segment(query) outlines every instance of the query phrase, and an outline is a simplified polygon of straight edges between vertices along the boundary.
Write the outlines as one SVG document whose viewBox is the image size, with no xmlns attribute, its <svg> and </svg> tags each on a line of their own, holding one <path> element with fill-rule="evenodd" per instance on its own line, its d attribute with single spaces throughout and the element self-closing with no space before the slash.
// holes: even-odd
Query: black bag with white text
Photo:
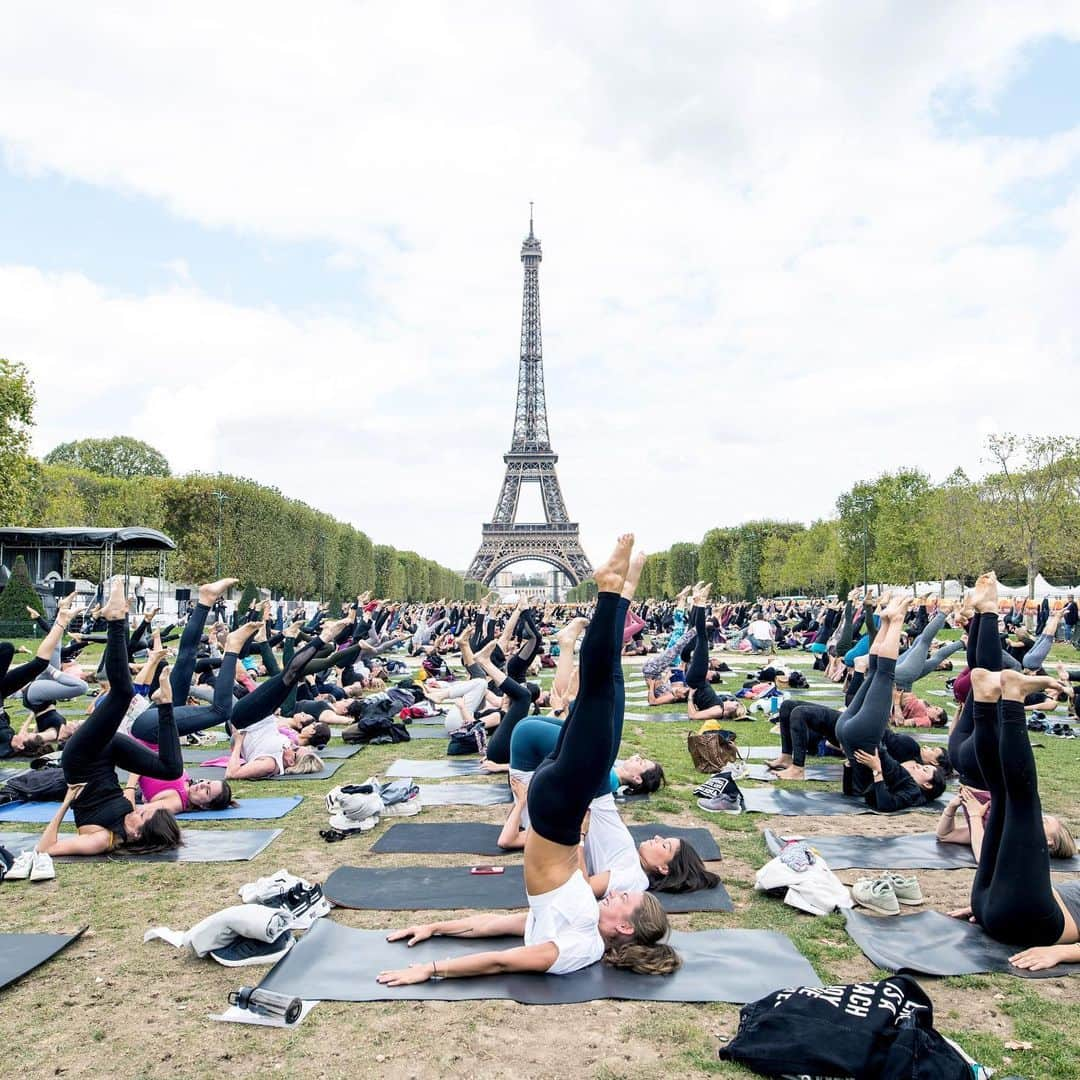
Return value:
<svg viewBox="0 0 1080 1080">
<path fill-rule="evenodd" d="M 876 983 L 782 989 L 741 1008 L 738 1034 L 718 1052 L 721 1059 L 735 1061 L 765 1076 L 851 1077 L 855 1080 L 971 1080 L 972 1072 L 964 1058 L 933 1027 L 933 1005 L 917 981 L 901 974 Z"/>
</svg>

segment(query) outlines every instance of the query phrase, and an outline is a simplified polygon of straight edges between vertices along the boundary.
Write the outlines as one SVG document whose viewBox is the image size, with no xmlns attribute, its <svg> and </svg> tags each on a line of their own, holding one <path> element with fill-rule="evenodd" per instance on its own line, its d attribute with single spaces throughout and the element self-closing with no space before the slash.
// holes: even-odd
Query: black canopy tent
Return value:
<svg viewBox="0 0 1080 1080">
<path fill-rule="evenodd" d="M 101 564 L 100 581 L 105 583 L 116 571 L 116 555 L 123 553 L 125 583 L 130 576 L 130 557 L 132 553 L 158 552 L 158 596 L 160 600 L 163 587 L 166 553 L 175 550 L 176 545 L 172 539 L 157 530 L 141 527 L 103 528 L 62 527 L 58 528 L 0 528 L 0 564 L 10 570 L 19 555 L 24 557 L 35 584 L 39 583 L 50 573 L 55 571 L 65 580 L 70 579 L 70 564 L 72 554 L 99 554 Z"/>
</svg>

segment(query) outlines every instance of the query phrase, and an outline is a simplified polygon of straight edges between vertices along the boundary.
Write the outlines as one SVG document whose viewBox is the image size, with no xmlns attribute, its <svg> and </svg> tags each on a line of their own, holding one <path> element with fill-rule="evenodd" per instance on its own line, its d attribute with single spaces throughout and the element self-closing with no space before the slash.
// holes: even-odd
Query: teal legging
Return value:
<svg viewBox="0 0 1080 1080">
<path fill-rule="evenodd" d="M 521 720 L 515 727 L 512 734 L 510 748 L 510 769 L 523 772 L 533 772 L 544 759 L 554 751 L 563 723 L 553 718 L 537 716 Z M 609 781 L 607 789 L 597 793 L 603 795 L 616 792 L 620 785 L 620 781 L 613 767 L 609 773 Z"/>
</svg>

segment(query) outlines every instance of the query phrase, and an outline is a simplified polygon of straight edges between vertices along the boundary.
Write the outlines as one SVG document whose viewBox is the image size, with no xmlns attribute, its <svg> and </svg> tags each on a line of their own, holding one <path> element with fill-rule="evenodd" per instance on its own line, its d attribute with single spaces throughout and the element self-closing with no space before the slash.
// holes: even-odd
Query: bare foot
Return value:
<svg viewBox="0 0 1080 1080">
<path fill-rule="evenodd" d="M 1063 614 L 1060 611 L 1051 615 L 1044 626 L 1043 633 L 1051 637 L 1055 637 Z"/>
<path fill-rule="evenodd" d="M 614 549 L 607 561 L 594 572 L 594 579 L 600 592 L 620 593 L 625 578 L 628 572 L 634 537 L 632 533 L 619 535 Z"/>
<path fill-rule="evenodd" d="M 227 636 L 224 651 L 232 653 L 239 653 L 248 640 L 255 634 L 263 630 L 265 625 L 257 622 L 249 622 L 241 625 Z"/>
<path fill-rule="evenodd" d="M 767 763 L 767 767 L 771 770 L 778 770 L 783 768 L 792 764 L 793 760 L 791 755 L 787 754 L 782 754 Z"/>
<path fill-rule="evenodd" d="M 966 590 L 959 608 L 959 616 L 966 621 L 970 621 L 975 612 L 971 590 Z"/>
<path fill-rule="evenodd" d="M 1000 672 L 1000 687 L 1002 697 L 1007 700 L 1022 702 L 1027 694 L 1052 689 L 1060 691 L 1067 691 L 1067 685 L 1057 679 L 1046 676 L 1028 675 L 1008 669 Z M 973 689 L 974 687 L 974 671 L 973 673 Z"/>
<path fill-rule="evenodd" d="M 227 578 L 214 582 L 200 585 L 198 591 L 198 602 L 205 607 L 211 607 L 233 586 L 239 584 L 238 578 Z"/>
<path fill-rule="evenodd" d="M 503 764 L 495 763 L 484 757 L 480 763 L 485 772 L 492 773 L 501 773 L 509 771 L 509 764 Z"/>
<path fill-rule="evenodd" d="M 631 558 L 628 572 L 621 591 L 622 597 L 629 600 L 633 599 L 646 559 L 645 553 L 638 551 Z"/>
<path fill-rule="evenodd" d="M 776 772 L 775 776 L 777 780 L 792 780 L 801 781 L 805 780 L 805 768 L 791 765 L 781 771 Z"/>
<path fill-rule="evenodd" d="M 168 664 L 164 664 L 160 669 L 159 674 L 159 686 L 154 696 L 158 703 L 167 704 L 172 704 L 173 698 L 170 677 L 170 669 Z"/>
<path fill-rule="evenodd" d="M 899 592 L 891 597 L 888 604 L 882 612 L 882 619 L 888 621 L 898 620 L 902 621 L 906 613 L 912 602 L 912 598 L 901 592 Z"/>
<path fill-rule="evenodd" d="M 485 661 L 492 663 L 491 659 L 495 648 L 499 645 L 498 638 L 494 638 L 486 644 L 480 649 L 474 651 L 474 656 L 477 662 L 483 663 Z"/>
<path fill-rule="evenodd" d="M 589 623 L 588 617 L 578 616 L 573 619 L 556 634 L 556 640 L 561 649 L 572 648 L 575 642 L 585 630 Z"/>
<path fill-rule="evenodd" d="M 322 640 L 328 643 L 332 642 L 347 626 L 352 624 L 353 620 L 350 618 L 344 618 L 329 622 L 325 622 L 322 626 L 319 635 Z"/>
<path fill-rule="evenodd" d="M 114 621 L 126 618 L 129 608 L 127 599 L 124 592 L 123 578 L 114 577 L 111 583 L 109 597 L 101 609 L 101 614 L 107 621 Z"/>
<path fill-rule="evenodd" d="M 998 583 L 994 571 L 989 571 L 979 576 L 971 595 L 972 604 L 976 613 L 998 613 Z"/>
</svg>

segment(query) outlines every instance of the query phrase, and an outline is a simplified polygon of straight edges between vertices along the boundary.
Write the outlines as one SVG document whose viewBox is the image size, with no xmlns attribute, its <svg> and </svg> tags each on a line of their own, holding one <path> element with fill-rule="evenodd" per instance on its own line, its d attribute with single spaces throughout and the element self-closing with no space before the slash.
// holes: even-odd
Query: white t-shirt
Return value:
<svg viewBox="0 0 1080 1080">
<path fill-rule="evenodd" d="M 649 879 L 641 864 L 636 844 L 619 814 L 612 794 L 593 799 L 590 805 L 589 829 L 585 840 L 586 865 L 590 876 L 609 871 L 609 878 L 605 894 L 624 891 L 635 892 L 648 890 Z"/>
<path fill-rule="evenodd" d="M 531 781 L 533 774 L 532 770 L 527 771 L 518 769 L 511 767 L 509 771 L 510 778 L 518 781 L 524 785 L 527 789 Z M 523 808 L 520 820 L 521 829 L 527 829 L 530 827 L 527 800 Z"/>
<path fill-rule="evenodd" d="M 528 895 L 529 909 L 523 942 L 529 946 L 553 941 L 559 952 L 556 962 L 548 969 L 548 974 L 567 974 L 589 966 L 602 958 L 605 946 L 598 929 L 599 906 L 586 879 L 578 869 L 569 880 L 557 889 L 538 895 Z"/>
<path fill-rule="evenodd" d="M 278 730 L 279 718 L 272 715 L 244 729 L 244 736 L 241 753 L 245 763 L 254 761 L 257 757 L 268 757 L 274 760 L 279 774 L 284 773 L 282 755 L 285 748 L 293 745 L 291 741 Z"/>
<path fill-rule="evenodd" d="M 758 619 L 750 622 L 748 629 L 748 634 L 753 637 L 759 640 L 771 639 L 773 635 L 773 628 L 770 623 L 762 619 Z"/>
</svg>

